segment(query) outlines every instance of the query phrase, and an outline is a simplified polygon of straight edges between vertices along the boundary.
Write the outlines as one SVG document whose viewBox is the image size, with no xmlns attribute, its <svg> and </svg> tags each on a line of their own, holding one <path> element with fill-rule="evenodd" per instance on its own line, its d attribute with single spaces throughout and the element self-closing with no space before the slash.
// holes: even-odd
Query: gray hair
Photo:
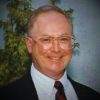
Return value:
<svg viewBox="0 0 100 100">
<path fill-rule="evenodd" d="M 29 35 L 32 29 L 33 29 L 35 21 L 36 21 L 36 19 L 40 14 L 45 13 L 52 11 L 58 12 L 59 13 L 65 16 L 67 20 L 69 20 L 72 25 L 72 21 L 70 15 L 66 13 L 60 8 L 56 6 L 52 5 L 46 5 L 42 6 L 34 10 L 31 15 L 28 22 L 28 26 L 27 29 L 28 27 L 27 32 Z"/>
</svg>

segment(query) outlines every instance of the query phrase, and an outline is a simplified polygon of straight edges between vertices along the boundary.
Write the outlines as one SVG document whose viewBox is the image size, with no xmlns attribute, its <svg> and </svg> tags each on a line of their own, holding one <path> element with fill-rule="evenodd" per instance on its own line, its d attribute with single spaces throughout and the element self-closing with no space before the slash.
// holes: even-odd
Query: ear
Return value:
<svg viewBox="0 0 100 100">
<path fill-rule="evenodd" d="M 32 42 L 30 38 L 31 37 L 25 36 L 25 42 L 29 53 L 32 53 Z"/>
</svg>

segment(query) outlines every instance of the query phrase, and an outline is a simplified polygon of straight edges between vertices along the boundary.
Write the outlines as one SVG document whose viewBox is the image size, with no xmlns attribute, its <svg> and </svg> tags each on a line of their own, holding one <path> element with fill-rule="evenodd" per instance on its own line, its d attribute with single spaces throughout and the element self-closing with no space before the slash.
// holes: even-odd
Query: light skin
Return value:
<svg viewBox="0 0 100 100">
<path fill-rule="evenodd" d="M 65 44 L 61 45 L 58 40 L 58 39 L 55 38 L 65 36 L 71 37 L 72 35 L 72 26 L 68 19 L 65 18 L 65 16 L 59 13 L 54 11 L 50 11 L 50 12 L 43 13 L 38 16 L 34 24 L 34 28 L 31 31 L 31 35 L 30 33 L 31 38 L 27 36 L 26 37 L 25 39 L 28 50 L 28 51 L 32 56 L 32 58 L 35 68 L 42 73 L 47 76 L 55 80 L 56 80 L 60 79 L 63 75 L 66 67 L 71 59 L 72 55 L 72 48 L 71 39 Z M 49 48 L 48 45 L 41 45 L 41 43 L 38 43 L 38 39 L 37 42 L 34 42 L 33 39 L 37 39 L 41 37 L 53 37 L 52 45 Z"/>
</svg>

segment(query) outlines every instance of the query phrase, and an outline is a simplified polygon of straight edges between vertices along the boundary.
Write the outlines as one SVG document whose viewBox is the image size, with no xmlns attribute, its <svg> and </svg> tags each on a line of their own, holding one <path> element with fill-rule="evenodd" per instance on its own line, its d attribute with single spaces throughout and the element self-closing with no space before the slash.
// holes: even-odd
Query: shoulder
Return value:
<svg viewBox="0 0 100 100">
<path fill-rule="evenodd" d="M 7 85 L 0 88 L 0 100 L 2 98 L 4 100 L 8 100 L 8 98 L 12 100 L 11 98 L 15 97 L 16 99 L 16 95 L 17 97 L 20 93 L 18 92 L 21 92 L 22 88 L 21 90 L 22 87 L 21 82 L 20 80 L 17 80 Z"/>
<path fill-rule="evenodd" d="M 97 92 L 89 87 L 79 83 L 73 80 L 69 77 L 68 78 L 70 81 L 73 87 L 74 88 L 77 95 L 80 99 L 79 100 L 92 99 L 96 100 L 100 100 L 100 93 Z"/>
<path fill-rule="evenodd" d="M 26 100 L 32 100 L 33 99 L 34 100 L 35 96 L 37 95 L 36 92 L 34 85 L 34 84 L 31 79 L 30 76 L 25 75 L 25 76 L 9 84 L 8 85 L 1 88 L 0 89 L 0 100 L 21 100 L 19 99 Z"/>
</svg>

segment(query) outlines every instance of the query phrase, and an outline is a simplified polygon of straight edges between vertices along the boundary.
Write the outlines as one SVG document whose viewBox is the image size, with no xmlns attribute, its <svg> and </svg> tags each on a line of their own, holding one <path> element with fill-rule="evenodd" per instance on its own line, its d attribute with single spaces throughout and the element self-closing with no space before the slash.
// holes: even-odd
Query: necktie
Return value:
<svg viewBox="0 0 100 100">
<path fill-rule="evenodd" d="M 67 99 L 64 92 L 64 88 L 61 82 L 60 81 L 56 81 L 54 86 L 57 90 L 55 97 L 55 100 L 67 100 Z"/>
</svg>

